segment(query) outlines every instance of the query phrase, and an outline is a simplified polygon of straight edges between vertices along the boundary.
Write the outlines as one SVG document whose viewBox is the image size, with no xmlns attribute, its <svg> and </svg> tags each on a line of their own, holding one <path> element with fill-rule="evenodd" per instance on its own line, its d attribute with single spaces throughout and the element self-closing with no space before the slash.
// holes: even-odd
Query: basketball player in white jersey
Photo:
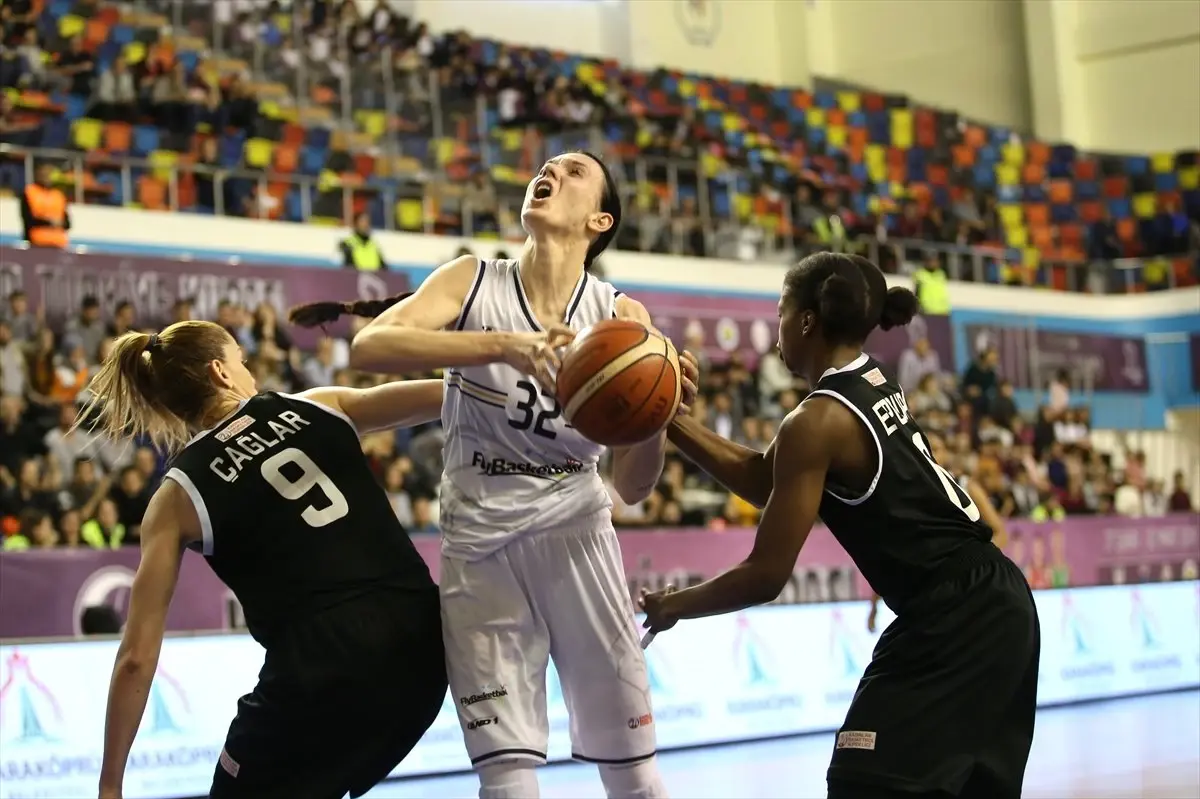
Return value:
<svg viewBox="0 0 1200 799">
<path fill-rule="evenodd" d="M 527 189 L 521 220 L 529 236 L 517 260 L 485 261 L 466 255 L 441 266 L 410 296 L 399 296 L 384 310 L 354 303 L 322 305 L 321 322 L 342 311 L 377 317 L 355 337 L 350 361 L 357 369 L 393 373 L 445 368 L 445 469 L 440 492 L 443 555 L 440 581 L 448 671 L 470 758 L 480 778 L 480 799 L 530 799 L 539 795 L 535 767 L 545 762 L 548 737 L 546 667 L 553 657 L 568 708 L 574 758 L 597 764 L 608 797 L 655 799 L 666 796 L 655 761 L 655 737 L 647 674 L 610 511 L 611 502 L 596 468 L 603 448 L 585 439 L 566 422 L 552 392 L 558 350 L 584 327 L 616 317 L 651 325 L 646 308 L 585 271 L 614 238 L 621 211 L 616 186 L 602 161 L 587 153 L 566 153 L 550 160 Z M 613 451 L 614 488 L 630 505 L 648 497 L 663 469 L 665 433 L 643 444 Z M 695 363 L 685 352 L 682 413 L 695 395 Z"/>
</svg>

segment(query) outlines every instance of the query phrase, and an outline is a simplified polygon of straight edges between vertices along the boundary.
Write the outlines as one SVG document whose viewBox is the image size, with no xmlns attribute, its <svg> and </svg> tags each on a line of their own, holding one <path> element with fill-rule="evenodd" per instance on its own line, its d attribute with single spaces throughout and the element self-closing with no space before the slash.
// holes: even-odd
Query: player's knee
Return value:
<svg viewBox="0 0 1200 799">
<path fill-rule="evenodd" d="M 527 760 L 509 760 L 500 762 L 492 762 L 476 767 L 480 780 L 479 799 L 539 799 L 539 788 L 536 775 L 536 764 Z"/>
<path fill-rule="evenodd" d="M 660 776 L 656 756 L 633 764 L 602 764 L 598 768 L 608 799 L 667 799 L 667 793 Z"/>
</svg>

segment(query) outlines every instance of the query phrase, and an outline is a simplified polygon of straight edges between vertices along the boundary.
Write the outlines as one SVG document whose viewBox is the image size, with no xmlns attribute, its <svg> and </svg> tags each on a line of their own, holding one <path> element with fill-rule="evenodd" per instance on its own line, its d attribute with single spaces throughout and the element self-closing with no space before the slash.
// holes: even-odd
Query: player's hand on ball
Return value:
<svg viewBox="0 0 1200 799">
<path fill-rule="evenodd" d="M 672 628 L 679 619 L 673 614 L 670 596 L 677 589 L 669 585 L 661 591 L 651 593 L 643 589 L 639 601 L 639 607 L 647 614 L 643 627 L 656 634 Z"/>
<path fill-rule="evenodd" d="M 553 392 L 555 384 L 554 373 L 560 366 L 559 350 L 571 343 L 575 336 L 574 330 L 561 325 L 556 325 L 541 333 L 514 334 L 511 338 L 504 359 L 506 363 L 524 374 L 534 377 L 541 386 L 548 391 Z"/>
<path fill-rule="evenodd" d="M 699 366 L 696 356 L 687 350 L 680 352 L 679 359 L 682 381 L 681 401 L 676 416 L 681 417 L 689 416 L 698 392 L 698 384 L 700 379 Z"/>
</svg>

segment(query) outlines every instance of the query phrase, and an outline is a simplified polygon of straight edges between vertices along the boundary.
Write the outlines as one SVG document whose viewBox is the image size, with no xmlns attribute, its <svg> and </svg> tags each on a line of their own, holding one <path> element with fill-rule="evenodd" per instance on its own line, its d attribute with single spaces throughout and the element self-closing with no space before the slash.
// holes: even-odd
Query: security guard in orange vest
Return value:
<svg viewBox="0 0 1200 799">
<path fill-rule="evenodd" d="M 46 162 L 37 167 L 34 183 L 27 186 L 21 200 L 21 209 L 26 238 L 31 246 L 64 249 L 68 246 L 70 221 L 67 209 L 67 197 L 62 191 L 53 185 L 54 167 Z"/>
</svg>

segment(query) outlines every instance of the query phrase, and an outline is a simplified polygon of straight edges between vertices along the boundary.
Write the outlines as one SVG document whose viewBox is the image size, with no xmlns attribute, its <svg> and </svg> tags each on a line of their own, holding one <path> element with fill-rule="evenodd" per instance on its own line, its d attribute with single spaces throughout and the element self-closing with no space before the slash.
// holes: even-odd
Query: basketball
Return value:
<svg viewBox="0 0 1200 799">
<path fill-rule="evenodd" d="M 674 417 L 680 403 L 682 383 L 678 355 L 671 341 L 633 320 L 606 320 L 581 331 L 564 354 L 556 383 L 556 394 L 566 419 L 585 437 L 596 443 L 611 447 L 628 446 L 643 442 L 660 432 Z"/>
</svg>

